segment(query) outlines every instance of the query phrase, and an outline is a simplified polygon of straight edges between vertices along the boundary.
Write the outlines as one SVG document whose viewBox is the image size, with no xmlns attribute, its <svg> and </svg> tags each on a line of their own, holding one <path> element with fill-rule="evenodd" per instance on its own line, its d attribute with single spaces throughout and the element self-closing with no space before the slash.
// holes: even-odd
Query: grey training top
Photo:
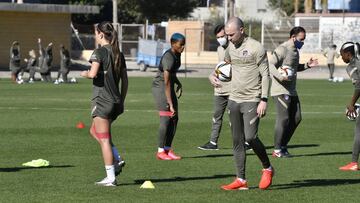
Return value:
<svg viewBox="0 0 360 203">
<path fill-rule="evenodd" d="M 327 63 L 330 64 L 334 64 L 334 60 L 336 56 L 337 59 L 340 55 L 336 52 L 336 49 L 329 49 L 327 50 L 323 53 L 326 58 L 327 56 Z"/>
<path fill-rule="evenodd" d="M 90 63 L 94 62 L 98 62 L 100 65 L 98 72 L 96 76 L 93 80 L 93 98 L 98 97 L 103 99 L 114 103 L 118 103 L 122 102 L 121 99 L 121 94 L 119 90 L 120 74 L 116 73 L 114 69 L 114 59 L 111 45 L 108 44 L 96 49 L 95 49 L 89 61 Z M 124 55 L 120 53 L 121 68 L 126 68 L 125 60 Z"/>
<path fill-rule="evenodd" d="M 171 51 L 171 49 L 168 49 L 163 55 L 160 62 L 158 69 L 158 71 L 153 81 L 153 87 L 164 87 L 164 72 L 165 70 L 169 72 L 170 74 L 170 79 L 171 91 L 174 91 L 174 83 L 176 79 L 176 74 L 180 67 L 181 63 L 181 56 L 180 54 L 176 54 Z"/>
<path fill-rule="evenodd" d="M 355 89 L 360 89 L 360 60 L 355 57 L 353 57 L 347 67 L 346 70 L 350 78 L 351 78 L 354 85 Z"/>
<path fill-rule="evenodd" d="M 61 57 L 60 65 L 60 69 L 63 70 L 67 70 L 69 68 L 70 64 L 70 55 L 68 50 L 66 49 L 60 49 L 60 59 Z"/>
<path fill-rule="evenodd" d="M 267 55 L 262 45 L 257 41 L 250 37 L 246 36 L 241 43 L 237 45 L 230 43 L 227 49 L 226 48 L 225 60 L 230 61 L 232 65 L 232 71 L 231 90 L 230 94 L 229 99 L 234 101 L 238 103 L 247 102 L 259 102 L 261 98 L 267 98 L 270 86 L 270 80 Z"/>
<path fill-rule="evenodd" d="M 302 71 L 308 68 L 307 64 L 299 64 L 299 53 L 293 42 L 288 40 L 280 45 L 273 51 L 269 57 L 269 67 L 272 81 L 271 86 L 271 96 L 276 96 L 280 95 L 285 94 L 292 96 L 297 96 L 296 86 L 297 72 Z M 281 82 L 280 80 L 283 76 L 279 73 L 277 69 L 284 65 L 290 66 L 294 71 L 294 76 L 292 76 L 290 81 L 285 81 Z"/>
<path fill-rule="evenodd" d="M 10 68 L 20 68 L 21 59 L 20 55 L 20 51 L 18 47 L 16 47 L 12 46 L 10 49 Z"/>
</svg>

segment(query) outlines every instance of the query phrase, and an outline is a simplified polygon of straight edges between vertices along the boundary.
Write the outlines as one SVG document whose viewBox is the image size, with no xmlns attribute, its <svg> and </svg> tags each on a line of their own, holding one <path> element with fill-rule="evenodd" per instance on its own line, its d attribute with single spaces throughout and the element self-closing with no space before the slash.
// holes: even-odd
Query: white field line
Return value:
<svg viewBox="0 0 360 203">
<path fill-rule="evenodd" d="M 92 109 L 88 108 L 60 108 L 52 107 L 48 108 L 38 107 L 1 107 L 0 105 L 0 110 L 40 110 L 59 111 L 89 111 Z M 345 114 L 345 111 L 336 111 L 332 112 L 326 111 L 320 112 L 322 111 L 319 111 L 315 112 L 302 112 L 302 114 Z M 132 112 L 151 113 L 155 113 L 158 111 L 154 110 L 141 110 L 131 109 L 127 109 L 126 112 Z M 211 114 L 214 112 L 212 111 L 201 111 L 195 110 L 197 111 L 193 111 L 183 110 L 185 111 L 180 111 L 180 113 L 194 113 L 199 114 L 197 113 L 206 114 Z M 268 114 L 276 114 L 276 112 L 268 112 Z"/>
</svg>

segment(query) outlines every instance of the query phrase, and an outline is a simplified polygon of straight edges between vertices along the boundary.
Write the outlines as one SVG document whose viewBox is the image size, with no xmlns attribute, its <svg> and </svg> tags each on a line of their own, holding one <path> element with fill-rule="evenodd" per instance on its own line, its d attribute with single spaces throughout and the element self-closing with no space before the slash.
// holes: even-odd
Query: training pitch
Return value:
<svg viewBox="0 0 360 203">
<path fill-rule="evenodd" d="M 175 152 L 184 157 L 179 161 L 156 161 L 158 118 L 151 92 L 151 78 L 129 78 L 129 91 L 126 101 L 126 112 L 117 119 L 112 127 L 113 140 L 127 164 L 118 178 L 119 187 L 106 188 L 95 186 L 94 182 L 106 177 L 99 146 L 89 135 L 90 113 L 91 81 L 83 79 L 78 84 L 58 85 L 40 83 L 17 85 L 11 84 L 10 79 L 0 79 L 0 202 L 354 202 L 358 201 L 360 182 L 360 172 L 341 172 L 337 168 L 350 162 L 355 122 L 348 120 L 344 115 L 346 105 L 350 100 L 354 88 L 349 80 L 342 83 L 330 83 L 325 80 L 299 80 L 298 84 L 303 120 L 290 143 L 289 150 L 295 157 L 287 159 L 269 158 L 276 171 L 272 186 L 264 192 L 257 188 L 261 175 L 261 163 L 252 151 L 248 151 L 246 171 L 250 191 L 222 191 L 219 186 L 232 182 L 235 177 L 235 169 L 232 154 L 232 144 L 227 115 L 224 115 L 224 123 L 219 143 L 220 151 L 202 151 L 196 148 L 206 143 L 209 139 L 213 106 L 213 91 L 207 79 L 188 79 L 180 78 L 183 84 L 183 95 L 179 102 L 179 125 L 174 141 Z M 259 136 L 265 145 L 270 156 L 273 144 L 275 117 L 273 100 L 269 99 L 267 116 L 261 120 Z M 50 168 L 23 168 L 22 163 L 41 158 L 50 161 Z M 146 180 L 151 180 L 156 189 L 140 189 L 140 185 Z M 86 129 L 77 129 L 76 124 L 81 121 L 85 123 Z"/>
</svg>

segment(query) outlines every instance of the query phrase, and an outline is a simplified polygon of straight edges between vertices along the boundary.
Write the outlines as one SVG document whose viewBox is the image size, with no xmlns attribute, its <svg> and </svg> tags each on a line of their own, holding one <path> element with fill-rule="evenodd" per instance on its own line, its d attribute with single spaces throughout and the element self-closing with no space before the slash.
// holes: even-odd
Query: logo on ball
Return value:
<svg viewBox="0 0 360 203">
<path fill-rule="evenodd" d="M 216 65 L 215 72 L 216 76 L 219 80 L 223 82 L 227 82 L 231 81 L 231 64 L 227 63 L 223 61 Z"/>
</svg>

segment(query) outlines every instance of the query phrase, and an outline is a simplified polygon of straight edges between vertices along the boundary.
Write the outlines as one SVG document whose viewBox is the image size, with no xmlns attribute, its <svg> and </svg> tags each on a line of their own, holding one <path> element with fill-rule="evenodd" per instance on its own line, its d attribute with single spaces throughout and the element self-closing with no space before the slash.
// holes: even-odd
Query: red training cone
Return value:
<svg viewBox="0 0 360 203">
<path fill-rule="evenodd" d="M 79 122 L 78 124 L 77 122 L 76 128 L 81 129 L 85 128 L 85 124 L 83 122 Z"/>
</svg>

